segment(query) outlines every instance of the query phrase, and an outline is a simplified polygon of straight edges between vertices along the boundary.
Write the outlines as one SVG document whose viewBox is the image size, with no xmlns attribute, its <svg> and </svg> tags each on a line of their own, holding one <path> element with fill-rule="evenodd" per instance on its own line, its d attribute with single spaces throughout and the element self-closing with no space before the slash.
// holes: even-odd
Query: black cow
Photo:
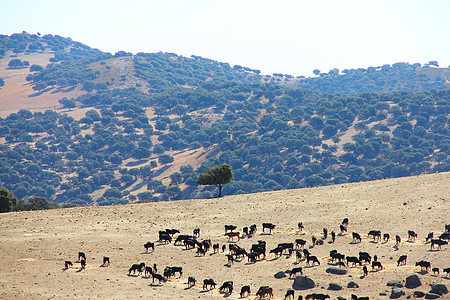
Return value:
<svg viewBox="0 0 450 300">
<path fill-rule="evenodd" d="M 323 228 L 323 231 L 324 239 L 327 239 L 328 233 L 328 232 L 327 228 Z"/>
<path fill-rule="evenodd" d="M 396 235 L 396 246 L 397 246 L 401 243 L 401 239 L 399 235 Z"/>
<path fill-rule="evenodd" d="M 277 247 L 273 249 L 268 252 L 271 253 L 275 254 L 275 257 L 278 257 L 282 255 L 284 249 L 281 247 Z"/>
<path fill-rule="evenodd" d="M 294 244 L 292 243 L 281 243 L 276 247 L 280 247 L 284 249 L 282 250 L 289 250 L 289 249 L 293 251 L 294 247 Z"/>
<path fill-rule="evenodd" d="M 226 256 L 228 260 L 227 264 L 230 265 L 234 263 L 234 259 L 233 255 L 230 254 L 226 254 Z"/>
<path fill-rule="evenodd" d="M 341 234 L 344 234 L 342 233 L 347 232 L 347 227 L 341 224 L 340 227 Z"/>
<path fill-rule="evenodd" d="M 370 230 L 368 234 L 369 238 L 371 235 L 374 241 L 380 241 L 381 239 L 381 231 L 377 230 L 371 230 L 371 232 Z"/>
<path fill-rule="evenodd" d="M 352 232 L 353 241 L 351 242 L 356 243 L 356 242 L 360 243 L 362 241 L 361 237 L 358 233 L 354 232 Z"/>
<path fill-rule="evenodd" d="M 408 230 L 408 240 L 412 240 L 410 239 L 414 240 L 416 239 L 418 235 L 413 231 L 412 230 Z"/>
<path fill-rule="evenodd" d="M 243 227 L 243 232 L 247 237 L 249 235 L 249 231 L 248 227 Z"/>
<path fill-rule="evenodd" d="M 302 239 L 297 239 L 295 240 L 296 248 L 303 248 L 306 243 L 306 241 Z"/>
<path fill-rule="evenodd" d="M 242 297 L 243 299 L 245 294 L 247 297 L 250 293 L 250 287 L 251 286 L 247 285 L 245 287 L 244 285 L 241 289 L 240 294 L 241 299 Z"/>
<path fill-rule="evenodd" d="M 225 225 L 225 234 L 228 230 L 229 231 L 231 232 L 237 228 L 237 226 L 231 225 Z"/>
<path fill-rule="evenodd" d="M 351 296 L 351 300 L 369 300 L 369 297 L 359 297 L 353 294 Z"/>
<path fill-rule="evenodd" d="M 70 261 L 65 261 L 65 269 L 68 269 L 69 267 L 73 267 L 73 263 Z"/>
<path fill-rule="evenodd" d="M 348 227 L 349 220 L 347 219 L 349 218 L 344 218 L 341 224 L 342 225 L 346 227 Z"/>
<path fill-rule="evenodd" d="M 371 263 L 371 259 L 372 259 L 369 253 L 365 252 L 359 252 L 359 260 L 362 262 L 366 262 L 370 264 Z"/>
<path fill-rule="evenodd" d="M 428 233 L 428 234 L 426 238 L 426 242 L 427 242 L 432 239 L 433 239 L 433 232 L 432 232 Z"/>
<path fill-rule="evenodd" d="M 205 249 L 204 249 L 200 247 L 198 248 L 196 253 L 199 255 L 201 255 L 205 256 L 206 254 L 206 253 Z"/>
<path fill-rule="evenodd" d="M 145 263 L 140 263 L 142 264 L 133 264 L 129 270 L 129 275 L 130 275 L 132 271 L 133 273 L 134 275 L 137 270 L 139 274 L 140 275 L 145 269 Z"/>
<path fill-rule="evenodd" d="M 363 272 L 364 276 L 368 276 L 368 270 L 366 266 L 363 266 Z"/>
<path fill-rule="evenodd" d="M 372 269 L 375 269 L 375 267 L 378 269 L 383 269 L 383 267 L 381 263 L 377 261 L 373 261 L 372 264 Z"/>
<path fill-rule="evenodd" d="M 296 260 L 299 261 L 302 259 L 302 255 L 301 251 L 297 250 L 296 251 Z"/>
<path fill-rule="evenodd" d="M 314 263 L 318 263 L 316 264 L 320 265 L 320 263 L 317 257 L 315 256 L 310 255 L 308 256 L 307 257 L 307 261 L 306 263 L 308 266 L 311 261 L 314 266 Z"/>
<path fill-rule="evenodd" d="M 294 299 L 294 290 L 290 289 L 286 292 L 284 299 L 284 300 L 289 299 Z"/>
<path fill-rule="evenodd" d="M 143 245 L 146 250 L 147 253 L 148 251 L 148 249 L 151 248 L 153 252 L 155 250 L 155 246 L 153 242 L 149 242 L 149 241 Z"/>
<path fill-rule="evenodd" d="M 388 233 L 384 233 L 386 234 L 383 234 L 383 240 L 384 242 L 388 242 L 390 239 L 390 235 Z"/>
<path fill-rule="evenodd" d="M 305 300 L 321 300 L 330 299 L 330 296 L 325 294 L 319 293 L 321 294 L 317 293 L 312 293 L 314 294 L 310 294 L 305 297 Z"/>
<path fill-rule="evenodd" d="M 168 233 L 161 231 L 159 233 L 159 238 L 158 242 L 171 243 L 172 239 L 171 235 L 168 234 Z"/>
<path fill-rule="evenodd" d="M 446 274 L 447 278 L 450 274 L 450 268 L 444 268 L 443 271 L 443 273 L 447 273 L 447 276 Z"/>
<path fill-rule="evenodd" d="M 109 266 L 110 262 L 110 258 L 105 256 L 103 258 L 103 262 L 102 266 Z"/>
<path fill-rule="evenodd" d="M 358 265 L 362 266 L 362 264 L 360 260 L 356 257 L 352 256 L 347 256 L 346 258 L 347 264 L 349 267 L 351 262 L 354 265 L 352 266 L 356 266 L 356 264 L 360 264 Z"/>
<path fill-rule="evenodd" d="M 225 281 L 219 289 L 219 292 L 228 292 L 226 293 L 231 294 L 233 290 L 233 281 Z"/>
<path fill-rule="evenodd" d="M 182 275 L 182 267 L 166 267 L 167 270 L 171 270 L 169 271 L 174 275 L 176 274 L 174 273 L 179 273 L 179 277 L 183 276 Z"/>
<path fill-rule="evenodd" d="M 188 283 L 187 283 L 189 287 L 194 286 L 195 286 L 196 282 L 196 280 L 193 276 L 189 276 L 188 279 Z"/>
<path fill-rule="evenodd" d="M 450 240 L 450 232 L 447 231 L 443 233 L 439 236 L 439 239 L 444 240 L 444 239 L 449 240 Z"/>
<path fill-rule="evenodd" d="M 271 234 L 271 231 L 277 226 L 271 223 L 264 223 L 262 224 L 263 230 L 263 232 L 265 232 L 265 228 L 268 228 L 270 231 Z"/>
<path fill-rule="evenodd" d="M 290 274 L 289 278 L 293 277 L 291 276 L 296 276 L 298 272 L 299 273 L 303 275 L 302 267 L 295 267 L 297 268 L 293 268 L 290 272 Z"/>
<path fill-rule="evenodd" d="M 180 231 L 176 229 L 166 229 L 165 232 L 166 232 L 170 235 L 172 236 L 177 233 L 180 233 Z"/>
<path fill-rule="evenodd" d="M 432 269 L 433 275 L 436 275 L 436 272 L 439 276 L 439 268 L 435 267 L 433 268 Z"/>
<path fill-rule="evenodd" d="M 407 255 L 401 255 L 398 260 L 397 262 L 397 266 L 404 265 L 406 265 L 407 257 Z"/>
<path fill-rule="evenodd" d="M 334 243 L 335 241 L 336 235 L 334 231 L 331 231 L 332 242 Z"/>
<path fill-rule="evenodd" d="M 214 253 L 219 252 L 219 247 L 220 249 L 219 243 L 215 243 L 214 245 L 213 243 L 213 249 Z"/>
<path fill-rule="evenodd" d="M 310 253 L 307 249 L 303 249 L 303 253 L 305 257 L 307 257 L 311 254 Z"/>
<path fill-rule="evenodd" d="M 213 279 L 206 279 L 202 282 L 204 283 L 203 286 L 203 290 L 206 290 L 208 287 L 209 285 L 210 289 L 211 289 L 215 288 L 216 284 Z"/>
<path fill-rule="evenodd" d="M 154 273 L 152 273 L 152 283 L 154 283 L 154 280 L 157 279 L 159 283 L 164 282 L 166 282 L 166 280 L 162 275 Z"/>
<path fill-rule="evenodd" d="M 257 229 L 257 228 L 256 224 L 253 224 L 250 226 L 249 235 L 252 235 L 256 233 Z"/>
<path fill-rule="evenodd" d="M 337 252 L 331 252 L 330 250 L 330 257 L 332 258 L 332 262 L 335 262 L 336 260 L 341 261 L 345 259 L 345 255 L 341 254 L 336 251 Z"/>
<path fill-rule="evenodd" d="M 300 230 L 301 232 L 304 228 L 303 222 L 299 222 L 298 225 L 299 232 Z"/>
<path fill-rule="evenodd" d="M 174 243 L 174 245 L 177 245 L 184 244 L 184 241 L 188 239 L 195 239 L 195 236 L 187 235 L 179 235 L 176 239 Z"/>
<path fill-rule="evenodd" d="M 199 237 L 200 235 L 200 228 L 195 228 L 193 231 L 193 236 L 195 237 Z"/>
<path fill-rule="evenodd" d="M 449 243 L 440 239 L 432 239 L 431 242 L 431 249 L 434 249 L 434 246 L 437 245 L 438 245 L 438 249 L 442 249 L 441 248 L 442 245 L 446 245 Z"/>
<path fill-rule="evenodd" d="M 145 266 L 144 272 L 144 276 L 152 275 L 153 274 L 153 270 L 152 267 L 148 266 Z"/>
<path fill-rule="evenodd" d="M 84 252 L 78 252 L 78 260 L 79 262 L 81 258 L 82 259 L 86 260 L 86 256 Z"/>
</svg>

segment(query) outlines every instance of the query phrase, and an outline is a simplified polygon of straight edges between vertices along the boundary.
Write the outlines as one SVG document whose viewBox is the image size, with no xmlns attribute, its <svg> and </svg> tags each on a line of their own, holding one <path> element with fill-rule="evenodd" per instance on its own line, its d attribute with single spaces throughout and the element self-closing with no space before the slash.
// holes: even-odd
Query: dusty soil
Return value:
<svg viewBox="0 0 450 300">
<path fill-rule="evenodd" d="M 450 173 L 439 173 L 431 175 L 304 189 L 231 196 L 221 198 L 102 207 L 90 207 L 0 214 L 0 299 L 85 299 L 89 298 L 112 299 L 144 298 L 149 299 L 238 299 L 240 287 L 250 284 L 252 293 L 249 299 L 255 299 L 255 290 L 264 284 L 274 288 L 274 299 L 283 299 L 286 290 L 292 287 L 293 279 L 275 279 L 273 274 L 302 265 L 305 274 L 314 279 L 318 287 L 305 291 L 296 291 L 296 295 L 306 295 L 314 292 L 327 293 L 335 300 L 338 295 L 349 299 L 351 294 L 379 299 L 389 299 L 390 288 L 385 285 L 391 279 L 403 280 L 411 274 L 418 274 L 423 285 L 415 290 L 428 291 L 430 283 L 443 283 L 450 287 L 450 278 L 444 276 L 442 269 L 450 267 L 449 246 L 443 246 L 441 250 L 431 251 L 430 244 L 425 244 L 425 236 L 432 230 L 436 236 L 444 231 L 444 224 L 450 223 L 449 199 Z M 228 267 L 225 253 L 208 253 L 204 256 L 197 256 L 194 250 L 186 250 L 181 246 L 157 244 L 155 251 L 146 253 L 143 244 L 148 241 L 156 241 L 159 229 L 174 228 L 191 235 L 194 228 L 201 228 L 201 239 L 211 239 L 213 243 L 229 244 L 224 234 L 224 224 L 236 224 L 239 230 L 254 223 L 259 227 L 256 235 L 242 238 L 237 244 L 247 249 L 258 240 L 265 240 L 269 250 L 281 242 L 294 242 L 296 238 L 304 238 L 311 253 L 319 258 L 321 266 L 308 267 L 303 259 L 297 264 L 294 257 L 284 255 L 276 260 L 272 254 L 262 261 L 250 265 L 245 259 Z M 370 266 L 368 277 L 362 277 L 361 267 L 350 267 L 348 275 L 330 275 L 324 271 L 331 265 L 328 255 L 333 248 L 346 255 L 357 256 L 360 250 L 378 256 L 385 269 L 373 272 Z M 149 265 L 157 264 L 159 274 L 165 266 L 183 266 L 183 275 L 160 284 L 142 276 L 128 276 L 128 267 L 141 261 Z M 328 236 L 323 245 L 310 246 L 312 234 L 320 239 L 323 228 L 339 233 L 339 224 L 345 216 L 349 218 L 349 234 L 338 235 L 334 244 Z M 401 235 L 402 241 L 397 250 L 394 241 L 376 243 L 367 237 L 368 230 L 379 230 L 392 236 Z M 442 274 L 423 273 L 413 264 L 421 260 L 431 261 L 431 267 L 439 267 Z M 230 295 L 219 293 L 218 287 L 226 280 L 234 281 L 235 291 Z M 203 292 L 201 281 L 212 277 L 218 285 L 216 289 Z M 87 254 L 87 267 L 82 271 L 76 257 L 79 250 Z M 270 222 L 277 225 L 272 234 L 262 232 L 262 222 Z M 397 267 L 396 260 L 403 254 L 408 255 L 407 266 Z M 341 291 L 327 291 L 330 282 L 336 282 L 344 286 Z M 351 232 L 361 233 L 362 243 L 352 244 Z M 188 289 L 186 284 L 188 275 L 197 278 L 197 285 Z M 414 230 L 418 235 L 417 241 L 408 241 L 407 230 Z M 110 256 L 111 264 L 107 267 L 101 267 L 103 256 Z M 347 283 L 353 280 L 361 287 L 354 289 L 347 288 Z M 75 262 L 73 268 L 64 269 L 64 260 Z M 301 220 L 305 226 L 303 233 L 298 231 L 297 224 Z M 401 300 L 412 294 L 414 290 L 403 288 L 406 294 Z M 378 296 L 385 290 L 388 296 Z"/>
</svg>

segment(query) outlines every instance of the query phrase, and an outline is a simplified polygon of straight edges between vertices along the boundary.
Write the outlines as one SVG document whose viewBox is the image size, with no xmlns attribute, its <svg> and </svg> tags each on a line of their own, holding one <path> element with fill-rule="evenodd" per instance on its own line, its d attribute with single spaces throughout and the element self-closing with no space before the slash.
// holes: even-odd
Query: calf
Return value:
<svg viewBox="0 0 450 300">
<path fill-rule="evenodd" d="M 442 245 L 446 245 L 449 243 L 440 239 L 432 239 L 431 242 L 431 249 L 434 249 L 434 246 L 437 245 L 438 245 L 438 249 L 442 249 L 441 248 Z"/>
<path fill-rule="evenodd" d="M 249 234 L 248 227 L 243 227 L 243 235 L 244 233 L 247 237 Z"/>
<path fill-rule="evenodd" d="M 65 261 L 65 269 L 69 269 L 67 268 L 71 267 L 69 268 L 73 267 L 73 263 L 70 261 Z"/>
<path fill-rule="evenodd" d="M 153 242 L 149 242 L 149 241 L 143 245 L 146 250 L 147 253 L 150 247 L 151 248 L 153 252 L 155 250 L 155 246 Z"/>
<path fill-rule="evenodd" d="M 294 290 L 290 289 L 286 292 L 284 299 L 284 300 L 289 299 L 294 299 L 295 295 L 294 297 Z"/>
<path fill-rule="evenodd" d="M 447 275 L 445 276 L 449 277 L 450 272 L 450 268 L 444 268 L 443 271 L 443 273 L 447 273 Z"/>
<path fill-rule="evenodd" d="M 365 277 L 368 276 L 368 270 L 366 266 L 363 266 L 363 273 Z"/>
<path fill-rule="evenodd" d="M 433 232 L 432 232 L 428 233 L 428 234 L 426 238 L 426 242 L 427 242 L 433 238 Z"/>
<path fill-rule="evenodd" d="M 379 269 L 383 269 L 383 267 L 381 263 L 377 261 L 373 261 L 372 264 L 372 269 L 376 269 L 375 268 Z"/>
<path fill-rule="evenodd" d="M 225 292 L 225 291 L 229 294 L 231 294 L 233 290 L 233 281 L 226 281 L 226 283 L 225 281 L 219 289 L 219 292 Z"/>
<path fill-rule="evenodd" d="M 347 232 L 347 227 L 341 224 L 340 227 L 341 234 L 344 234 L 342 233 Z"/>
<path fill-rule="evenodd" d="M 146 276 L 151 275 L 153 274 L 153 272 L 152 267 L 146 266 L 145 265 L 144 276 L 148 277 Z"/>
<path fill-rule="evenodd" d="M 268 228 L 271 234 L 272 230 L 277 226 L 271 223 L 263 223 L 262 225 L 263 229 L 263 232 L 265 232 L 265 228 Z"/>
<path fill-rule="evenodd" d="M 439 276 L 439 268 L 435 267 L 433 268 L 432 269 L 433 275 L 436 275 L 436 272 Z"/>
<path fill-rule="evenodd" d="M 306 243 L 306 241 L 302 239 L 297 239 L 295 240 L 296 248 L 303 248 Z"/>
<path fill-rule="evenodd" d="M 302 256 L 301 251 L 297 250 L 296 251 L 296 261 L 300 261 L 302 258 Z"/>
<path fill-rule="evenodd" d="M 200 235 L 200 228 L 195 228 L 193 231 L 193 236 L 195 237 L 199 237 Z"/>
<path fill-rule="evenodd" d="M 219 243 L 215 243 L 214 245 L 213 243 L 213 249 L 214 253 L 219 252 L 219 247 L 220 249 Z"/>
<path fill-rule="evenodd" d="M 404 265 L 406 265 L 407 257 L 407 255 L 401 255 L 398 260 L 397 262 L 397 266 Z"/>
<path fill-rule="evenodd" d="M 242 297 L 243 299 L 245 294 L 247 297 L 250 293 L 250 287 L 251 286 L 247 285 L 245 287 L 244 285 L 241 289 L 240 294 L 241 299 Z"/>
<path fill-rule="evenodd" d="M 327 228 L 323 228 L 323 231 L 324 239 L 327 239 L 328 233 L 328 232 Z"/>
<path fill-rule="evenodd" d="M 250 226 L 249 235 L 252 235 L 256 233 L 257 229 L 256 224 L 253 224 Z"/>
<path fill-rule="evenodd" d="M 422 260 L 423 261 L 417 262 L 416 262 L 415 266 L 419 266 L 421 267 L 421 271 L 424 271 L 425 268 L 426 273 L 431 266 L 430 262 Z"/>
<path fill-rule="evenodd" d="M 82 259 L 86 260 L 86 256 L 84 252 L 78 252 L 78 260 L 79 262 L 81 258 Z"/>
<path fill-rule="evenodd" d="M 196 280 L 193 276 L 189 276 L 188 279 L 188 283 L 187 283 L 189 287 L 195 286 L 196 282 Z"/>
<path fill-rule="evenodd" d="M 240 238 L 240 233 L 238 232 L 228 232 L 224 234 L 226 235 L 224 236 L 227 236 L 229 241 L 233 239 L 235 237 L 237 237 L 239 242 Z"/>
<path fill-rule="evenodd" d="M 216 284 L 213 279 L 205 279 L 203 282 L 203 290 L 209 289 L 208 288 L 209 285 L 210 289 L 210 290 L 214 288 L 215 288 Z"/>
<path fill-rule="evenodd" d="M 344 218 L 341 224 L 342 225 L 346 227 L 348 227 L 349 220 L 347 219 L 349 218 Z"/>
<path fill-rule="evenodd" d="M 371 230 L 371 232 L 370 230 L 368 234 L 369 238 L 371 235 L 374 241 L 380 241 L 381 239 L 381 231 L 377 230 Z"/>
<path fill-rule="evenodd" d="M 289 278 L 293 277 L 291 276 L 296 276 L 298 272 L 299 273 L 303 275 L 302 268 L 303 267 L 295 267 L 297 268 L 293 268 L 290 272 L 290 274 Z"/>
<path fill-rule="evenodd" d="M 110 262 L 110 258 L 105 256 L 103 258 L 103 262 L 102 266 L 109 266 Z"/>
<path fill-rule="evenodd" d="M 160 274 L 152 273 L 152 283 L 154 283 L 155 279 L 157 279 L 159 283 L 164 282 L 166 282 L 166 279 L 161 275 Z"/>
<path fill-rule="evenodd" d="M 199 255 L 201 255 L 205 256 L 206 254 L 206 250 L 200 247 L 198 248 L 196 253 Z"/>
<path fill-rule="evenodd" d="M 331 231 L 332 242 L 334 243 L 335 241 L 336 235 L 334 231 Z"/>
<path fill-rule="evenodd" d="M 158 242 L 165 243 L 171 243 L 172 239 L 171 235 L 167 234 L 169 233 L 161 232 L 161 230 L 159 234 L 159 238 Z"/>
<path fill-rule="evenodd" d="M 390 238 L 390 235 L 388 233 L 384 233 L 386 234 L 383 234 L 383 240 L 384 242 L 388 242 Z"/>
<path fill-rule="evenodd" d="M 225 252 L 226 248 L 226 245 L 224 245 L 226 244 L 222 245 L 222 252 Z"/>
<path fill-rule="evenodd" d="M 230 265 L 234 263 L 234 259 L 233 255 L 230 254 L 226 254 L 226 256 L 228 260 L 227 264 Z"/>
<path fill-rule="evenodd" d="M 80 265 L 81 263 L 81 269 L 84 270 L 86 266 L 86 260 L 85 259 L 81 259 Z"/>
<path fill-rule="evenodd" d="M 408 230 L 408 240 L 414 240 L 416 239 L 418 235 L 413 231 L 412 230 Z"/>
<path fill-rule="evenodd" d="M 356 243 L 358 242 L 359 244 L 362 240 L 361 237 L 358 233 L 354 232 L 352 232 L 353 241 L 351 242 Z"/>
<path fill-rule="evenodd" d="M 397 246 L 401 243 L 401 239 L 399 235 L 396 235 L 396 246 Z"/>
<path fill-rule="evenodd" d="M 303 222 L 299 222 L 298 225 L 299 232 L 300 230 L 301 232 L 304 228 Z"/>
</svg>

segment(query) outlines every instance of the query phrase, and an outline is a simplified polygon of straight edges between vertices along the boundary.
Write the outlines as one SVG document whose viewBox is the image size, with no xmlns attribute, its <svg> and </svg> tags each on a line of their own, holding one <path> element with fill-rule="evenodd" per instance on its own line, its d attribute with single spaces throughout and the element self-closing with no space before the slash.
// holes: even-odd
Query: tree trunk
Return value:
<svg viewBox="0 0 450 300">
<path fill-rule="evenodd" d="M 217 185 L 219 189 L 219 193 L 218 197 L 222 197 L 221 196 L 222 185 L 220 184 Z"/>
</svg>

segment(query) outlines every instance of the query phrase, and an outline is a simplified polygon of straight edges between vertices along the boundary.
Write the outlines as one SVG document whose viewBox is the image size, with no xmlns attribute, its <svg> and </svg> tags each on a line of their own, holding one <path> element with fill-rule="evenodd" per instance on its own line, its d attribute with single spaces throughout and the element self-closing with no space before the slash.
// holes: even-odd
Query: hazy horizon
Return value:
<svg viewBox="0 0 450 300">
<path fill-rule="evenodd" d="M 450 1 L 441 0 L 429 1 L 371 1 L 347 0 L 338 2 L 329 0 L 317 1 L 284 1 L 275 3 L 270 1 L 164 1 L 127 1 L 125 6 L 122 1 L 40 1 L 25 0 L 21 1 L 6 0 L 0 3 L 0 34 L 9 34 L 22 32 L 61 35 L 105 52 L 114 53 L 121 50 L 135 54 L 139 52 L 171 52 L 185 56 L 195 55 L 261 70 L 263 74 L 279 73 L 310 76 L 315 68 L 327 73 L 330 69 L 363 68 L 399 62 L 424 63 L 433 60 L 438 61 L 441 67 L 449 67 L 450 40 L 448 36 L 450 29 L 450 19 L 447 15 L 450 10 Z"/>
</svg>

